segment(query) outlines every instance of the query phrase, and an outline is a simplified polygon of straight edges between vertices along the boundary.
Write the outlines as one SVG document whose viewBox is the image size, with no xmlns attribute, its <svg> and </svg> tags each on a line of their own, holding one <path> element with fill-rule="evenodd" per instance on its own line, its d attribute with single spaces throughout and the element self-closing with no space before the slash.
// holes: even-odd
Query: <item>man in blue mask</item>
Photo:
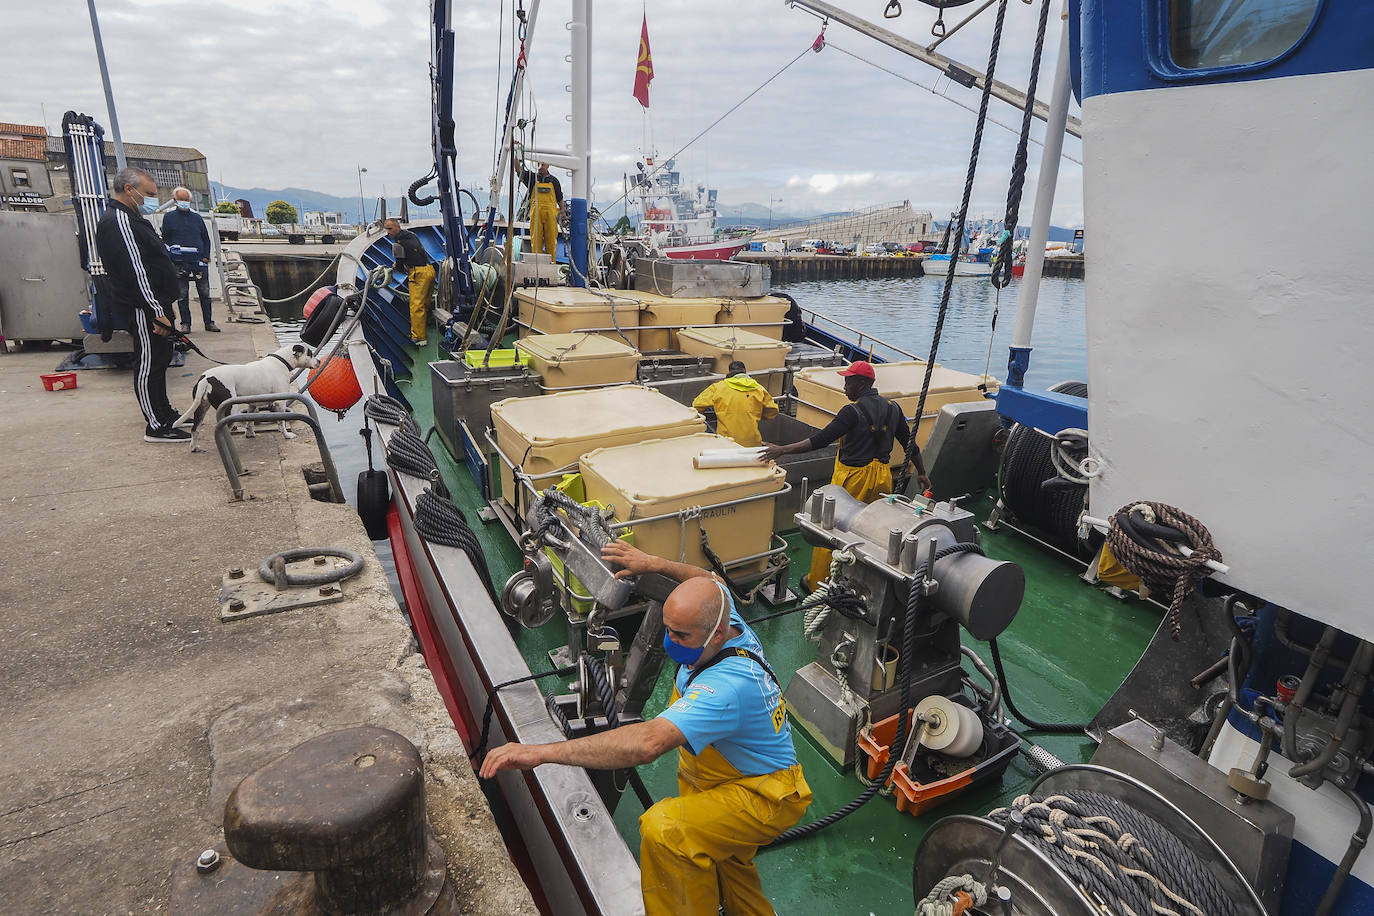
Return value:
<svg viewBox="0 0 1374 916">
<path fill-rule="evenodd" d="M 211 242 L 205 220 L 193 207 L 191 191 L 184 187 L 177 187 L 173 192 L 175 208 L 164 215 L 161 228 L 162 239 L 169 248 L 176 246 L 183 254 L 173 258 L 179 269 L 180 294 L 178 304 L 182 332 L 191 331 L 191 316 L 189 304 L 190 287 L 193 282 L 197 291 L 205 331 L 220 332 L 213 320 L 208 275 L 208 261 L 211 250 Z"/>
<path fill-rule="evenodd" d="M 660 800 L 641 816 L 641 887 L 647 916 L 688 913 L 715 914 L 722 902 L 727 913 L 773 914 L 752 859 L 758 849 L 798 822 L 812 799 L 796 757 L 779 683 L 764 658 L 760 640 L 736 612 L 726 587 L 704 570 L 648 555 L 620 541 L 603 549 L 603 558 L 622 567 L 619 577 L 656 572 L 682 581 L 663 605 L 666 652 L 679 663 L 671 705 L 652 720 L 569 741 L 539 745 L 506 744 L 492 750 L 482 763 L 481 776 L 489 779 L 501 771 L 554 763 L 611 770 L 642 765 L 677 748 L 679 796 Z"/>
<path fill-rule="evenodd" d="M 96 247 L 105 272 L 95 278 L 102 306 L 121 318 L 132 337 L 134 346 L 134 389 L 146 423 L 144 441 L 156 443 L 188 441 L 191 435 L 173 426 L 180 413 L 168 402 L 165 374 L 173 356 L 171 306 L 181 290 L 177 272 L 156 229 L 143 215 L 156 211 L 159 199 L 155 180 L 140 168 L 126 167 L 115 174 L 110 200 L 96 227 Z"/>
</svg>

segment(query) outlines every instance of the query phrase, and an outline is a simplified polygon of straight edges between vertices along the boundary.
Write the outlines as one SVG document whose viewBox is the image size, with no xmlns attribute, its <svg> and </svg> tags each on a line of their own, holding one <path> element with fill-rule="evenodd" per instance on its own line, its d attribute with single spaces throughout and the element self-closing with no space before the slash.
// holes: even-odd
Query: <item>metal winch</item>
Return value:
<svg viewBox="0 0 1374 916">
<path fill-rule="evenodd" d="M 977 545 L 976 517 L 952 503 L 890 497 L 865 505 L 834 484 L 818 488 L 795 519 L 808 544 L 834 551 L 830 578 L 808 598 L 807 630 L 819 643 L 816 660 L 799 670 L 787 689 L 786 700 L 795 721 L 809 732 L 836 762 L 846 767 L 856 760 L 860 727 L 896 716 L 902 700 L 897 674 L 910 589 L 922 589 L 913 658 L 907 659 L 911 698 L 959 698 L 967 696 L 959 630 L 961 626 L 980 639 L 994 638 L 1009 625 L 1019 608 L 1025 585 L 1022 569 L 1012 563 L 990 559 L 975 551 L 940 553 L 957 544 Z M 981 692 L 987 707 L 996 707 L 996 686 Z M 953 749 L 967 751 L 966 741 L 959 741 Z"/>
</svg>

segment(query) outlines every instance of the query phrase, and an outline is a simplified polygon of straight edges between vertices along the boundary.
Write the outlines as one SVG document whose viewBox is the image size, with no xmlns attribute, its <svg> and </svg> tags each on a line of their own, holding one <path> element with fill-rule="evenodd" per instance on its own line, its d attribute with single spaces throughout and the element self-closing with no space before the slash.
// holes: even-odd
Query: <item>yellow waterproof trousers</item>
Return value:
<svg viewBox="0 0 1374 916">
<path fill-rule="evenodd" d="M 412 337 L 417 340 L 426 340 L 429 310 L 435 282 L 436 273 L 433 266 L 425 265 L 411 268 L 408 273 L 410 315 L 411 319 Z"/>
<path fill-rule="evenodd" d="M 798 822 L 812 800 L 811 792 L 798 765 L 763 776 L 742 776 L 715 748 L 707 747 L 699 756 L 679 749 L 679 797 L 660 800 L 640 817 L 641 845 L 641 884 L 646 916 L 715 916 L 722 901 L 727 916 L 774 916 L 773 908 L 762 891 L 754 856 L 758 849 Z"/>
<path fill-rule="evenodd" d="M 531 245 L 534 252 L 556 257 L 558 205 L 552 182 L 535 182 L 530 218 L 531 222 Z"/>
<path fill-rule="evenodd" d="M 836 460 L 831 483 L 839 485 L 861 502 L 868 503 L 877 500 L 880 496 L 890 494 L 893 489 L 893 479 L 886 455 L 861 468 L 851 467 Z M 812 562 L 806 578 L 806 588 L 813 590 L 828 577 L 832 550 L 817 548 L 813 550 Z"/>
</svg>

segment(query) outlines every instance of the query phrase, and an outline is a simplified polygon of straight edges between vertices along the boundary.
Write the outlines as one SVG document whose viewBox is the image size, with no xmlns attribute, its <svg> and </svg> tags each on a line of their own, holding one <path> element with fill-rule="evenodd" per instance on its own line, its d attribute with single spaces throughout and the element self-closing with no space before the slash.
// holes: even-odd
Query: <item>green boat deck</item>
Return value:
<svg viewBox="0 0 1374 916">
<path fill-rule="evenodd" d="M 1018 616 L 998 641 L 1012 695 L 1022 713 L 1048 722 L 1087 721 L 1108 699 L 1136 663 L 1161 620 L 1158 607 L 1136 599 L 1119 600 L 1078 578 L 1083 568 L 1004 527 L 996 531 L 982 530 L 982 547 L 989 556 L 1018 563 L 1027 575 L 1026 595 Z M 1016 755 L 1002 778 L 968 790 L 919 818 L 897 811 L 891 799 L 879 795 L 850 816 L 815 835 L 774 850 L 762 849 L 757 858 L 764 888 L 779 913 L 844 913 L 909 914 L 913 909 L 912 872 L 914 852 L 925 830 L 943 816 L 956 813 L 984 814 L 1027 791 L 1036 774 L 1021 755 Z M 431 441 L 447 486 L 476 529 L 497 587 L 522 566 L 522 555 L 500 522 L 475 522 L 484 503 L 465 464 L 448 453 L 436 436 Z M 851 771 L 842 772 L 794 725 L 794 743 L 815 800 L 804 821 L 816 819 L 851 801 L 865 787 Z M 815 645 L 803 640 L 801 615 L 786 615 L 755 626 L 769 660 L 785 686 L 791 673 L 815 659 Z M 566 621 L 559 615 L 539 630 L 524 630 L 516 641 L 533 672 L 552 670 L 547 652 L 567 642 Z M 415 355 L 415 383 L 401 382 L 422 430 L 433 424 L 427 362 L 448 357 L 433 344 Z M 1027 736 L 1067 763 L 1087 762 L 1097 745 L 1087 736 L 1034 733 Z M 639 769 L 650 794 L 656 798 L 676 794 L 676 755 L 669 754 Z M 633 793 L 624 793 L 614 818 L 630 849 L 638 856 L 638 815 L 643 811 Z M 787 535 L 794 584 L 809 567 L 810 549 L 793 531 Z M 669 664 L 644 714 L 649 718 L 666 707 L 671 683 Z M 746 621 L 776 610 L 761 604 L 738 607 Z M 964 632 L 964 642 L 990 663 L 988 647 Z M 967 508 L 984 518 L 993 505 L 987 495 Z M 634 634 L 620 633 L 626 646 Z"/>
</svg>

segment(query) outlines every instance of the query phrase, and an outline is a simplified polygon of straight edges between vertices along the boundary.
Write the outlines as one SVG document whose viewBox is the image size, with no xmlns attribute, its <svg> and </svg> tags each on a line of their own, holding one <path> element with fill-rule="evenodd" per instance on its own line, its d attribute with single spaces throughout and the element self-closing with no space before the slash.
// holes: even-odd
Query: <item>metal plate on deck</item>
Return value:
<svg viewBox="0 0 1374 916">
<path fill-rule="evenodd" d="M 345 595 L 340 582 L 311 586 L 289 586 L 280 590 L 273 584 L 262 581 L 254 568 L 248 568 L 237 578 L 232 571 L 222 577 L 221 590 L 218 600 L 221 622 L 225 622 L 343 601 Z M 348 565 L 348 561 L 329 556 L 325 565 L 317 565 L 311 560 L 286 563 L 287 574 L 314 574 Z"/>
</svg>

